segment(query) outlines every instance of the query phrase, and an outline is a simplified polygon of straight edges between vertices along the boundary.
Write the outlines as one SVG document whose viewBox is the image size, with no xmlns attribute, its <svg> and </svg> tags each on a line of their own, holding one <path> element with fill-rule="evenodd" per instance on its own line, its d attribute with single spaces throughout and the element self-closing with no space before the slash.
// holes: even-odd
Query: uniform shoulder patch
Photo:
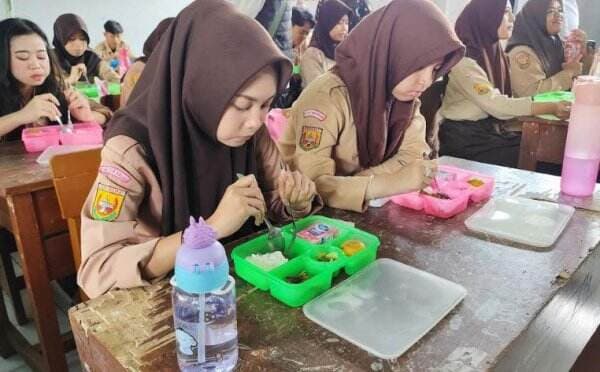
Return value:
<svg viewBox="0 0 600 372">
<path fill-rule="evenodd" d="M 305 151 L 309 151 L 318 148 L 321 142 L 322 135 L 323 129 L 318 127 L 304 126 L 302 127 L 301 136 L 299 142 L 300 147 Z"/>
<path fill-rule="evenodd" d="M 120 214 L 124 203 L 127 192 L 119 188 L 106 185 L 99 183 L 97 187 L 92 206 L 92 210 L 91 213 L 93 218 L 97 220 L 108 221 L 108 222 L 116 220 Z"/>
<path fill-rule="evenodd" d="M 327 117 L 328 116 L 324 113 L 318 110 L 314 109 L 303 110 L 303 117 L 306 118 L 312 117 L 320 121 L 324 121 Z"/>
<path fill-rule="evenodd" d="M 519 52 L 515 57 L 518 67 L 523 70 L 529 68 L 531 64 L 531 57 L 528 53 L 524 52 Z"/>
<path fill-rule="evenodd" d="M 492 89 L 490 85 L 491 84 L 483 83 L 478 83 L 474 85 L 474 89 L 477 94 L 480 95 L 484 95 L 488 94 L 491 90 Z"/>
<path fill-rule="evenodd" d="M 128 185 L 131 181 L 131 176 L 124 170 L 120 167 L 115 165 L 101 165 L 99 168 L 99 173 L 102 174 L 110 180 L 118 184 L 123 185 Z"/>
</svg>

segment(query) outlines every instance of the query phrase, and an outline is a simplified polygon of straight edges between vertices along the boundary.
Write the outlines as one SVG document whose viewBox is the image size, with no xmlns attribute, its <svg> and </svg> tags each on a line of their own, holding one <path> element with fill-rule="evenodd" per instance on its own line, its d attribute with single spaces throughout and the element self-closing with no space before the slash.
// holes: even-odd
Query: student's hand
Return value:
<svg viewBox="0 0 600 372">
<path fill-rule="evenodd" d="M 367 190 L 366 196 L 367 200 L 375 199 L 385 197 L 421 190 L 430 184 L 433 180 L 437 171 L 437 160 L 427 160 L 417 159 L 394 173 L 388 174 L 382 174 L 374 176 Z"/>
<path fill-rule="evenodd" d="M 563 70 L 572 72 L 573 74 L 577 75 L 581 74 L 582 70 L 583 67 L 581 62 L 580 61 L 582 57 L 580 54 L 577 58 L 571 61 L 568 61 L 562 64 L 562 68 Z"/>
<path fill-rule="evenodd" d="M 567 101 L 560 101 L 555 104 L 554 115 L 560 118 L 561 119 L 568 119 L 570 115 L 571 107 L 571 103 Z"/>
<path fill-rule="evenodd" d="M 20 110 L 20 112 L 22 124 L 27 124 L 36 122 L 43 118 L 47 118 L 52 121 L 56 120 L 56 118 L 62 116 L 58 107 L 60 104 L 57 98 L 50 93 L 38 95 L 33 97 L 24 108 Z"/>
<path fill-rule="evenodd" d="M 297 171 L 282 171 L 278 177 L 277 184 L 279 195 L 284 205 L 289 207 L 294 211 L 306 211 L 311 205 L 316 192 L 316 187 L 314 182 L 309 178 Z"/>
<path fill-rule="evenodd" d="M 81 63 L 71 67 L 70 76 L 68 77 L 68 81 L 73 84 L 77 82 L 83 76 L 87 74 L 87 68 L 85 64 Z"/>
<path fill-rule="evenodd" d="M 223 238 L 231 235 L 240 229 L 249 217 L 255 217 L 255 224 L 260 225 L 266 212 L 265 202 L 262 193 L 254 176 L 250 175 L 241 178 L 227 188 L 217 208 L 211 217 L 207 221 L 218 233 L 219 238 Z"/>
<path fill-rule="evenodd" d="M 90 105 L 89 100 L 85 97 L 79 92 L 73 89 L 69 89 L 65 91 L 65 96 L 69 104 L 68 108 L 74 118 L 82 122 L 91 122 L 95 121 Z"/>
<path fill-rule="evenodd" d="M 582 52 L 585 52 L 587 41 L 587 36 L 586 32 L 580 29 L 575 29 L 571 31 L 571 33 L 570 38 L 574 41 L 580 43 L 582 47 Z"/>
</svg>

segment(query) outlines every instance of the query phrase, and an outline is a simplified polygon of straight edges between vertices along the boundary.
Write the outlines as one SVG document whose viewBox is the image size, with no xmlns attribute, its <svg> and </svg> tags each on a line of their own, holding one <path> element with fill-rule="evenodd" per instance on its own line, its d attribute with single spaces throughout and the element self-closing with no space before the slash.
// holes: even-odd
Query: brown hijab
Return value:
<svg viewBox="0 0 600 372">
<path fill-rule="evenodd" d="M 339 0 L 327 0 L 321 7 L 316 20 L 316 25 L 311 39 L 310 46 L 320 49 L 328 59 L 334 59 L 335 53 L 335 49 L 338 43 L 332 39 L 329 34 L 332 29 L 337 25 L 344 15 L 348 15 L 350 17 L 352 10 L 345 4 Z"/>
<path fill-rule="evenodd" d="M 413 73 L 439 60 L 443 60 L 443 64 L 435 78 L 448 72 L 463 56 L 464 48 L 454 33 L 448 21 L 438 8 L 431 1 L 415 0 L 395 0 L 363 19 L 336 49 L 337 72 L 348 88 L 353 114 L 357 129 L 359 159 L 362 167 L 367 168 L 377 165 L 390 158 L 398 151 L 406 129 L 412 120 L 414 113 L 415 101 L 405 102 L 397 101 L 392 94 L 392 89 L 400 82 Z"/>
<path fill-rule="evenodd" d="M 489 79 L 503 94 L 512 95 L 508 59 L 499 42 L 498 33 L 498 29 L 502 21 L 507 5 L 507 0 L 472 0 L 464 9 L 456 21 L 455 28 L 456 32 L 460 39 L 467 46 L 466 56 L 475 60 L 486 72 Z"/>
<path fill-rule="evenodd" d="M 146 63 L 152 53 L 158 44 L 162 36 L 174 20 L 173 16 L 162 20 L 151 33 L 146 40 L 143 45 L 143 55 L 136 60 L 141 62 Z"/>
<path fill-rule="evenodd" d="M 88 80 L 93 81 L 93 78 L 99 74 L 99 68 L 101 61 L 100 57 L 96 53 L 90 49 L 86 50 L 82 56 L 75 57 L 68 53 L 65 46 L 72 35 L 80 31 L 85 35 L 89 47 L 90 40 L 86 25 L 82 18 L 75 14 L 68 13 L 62 15 L 57 18 L 53 26 L 54 36 L 53 40 L 54 52 L 62 69 L 68 74 L 71 70 L 71 67 L 84 62 L 86 67 Z M 84 75 L 79 80 L 85 80 Z"/>
<path fill-rule="evenodd" d="M 163 197 L 162 234 L 166 235 L 183 229 L 189 224 L 189 216 L 209 217 L 215 210 L 227 187 L 235 181 L 237 173 L 248 174 L 256 173 L 255 136 L 242 146 L 233 148 L 221 144 L 216 137 L 217 128 L 222 115 L 239 89 L 266 66 L 273 66 L 278 73 L 279 90 L 286 85 L 291 73 L 291 64 L 278 49 L 266 31 L 255 21 L 241 14 L 230 3 L 220 0 L 197 0 L 183 10 L 174 20 L 149 60 L 127 106 L 115 114 L 106 132 L 105 139 L 124 134 L 137 140 L 145 149 L 160 183 Z"/>
<path fill-rule="evenodd" d="M 524 45 L 533 49 L 542 63 L 544 71 L 547 76 L 552 76 L 561 71 L 564 60 L 564 50 L 563 43 L 558 35 L 550 35 L 547 30 L 546 21 L 547 13 L 553 0 L 529 0 L 516 17 L 513 34 L 507 46 L 507 53 L 513 48 L 520 45 Z M 562 1 L 558 0 L 562 5 Z"/>
</svg>

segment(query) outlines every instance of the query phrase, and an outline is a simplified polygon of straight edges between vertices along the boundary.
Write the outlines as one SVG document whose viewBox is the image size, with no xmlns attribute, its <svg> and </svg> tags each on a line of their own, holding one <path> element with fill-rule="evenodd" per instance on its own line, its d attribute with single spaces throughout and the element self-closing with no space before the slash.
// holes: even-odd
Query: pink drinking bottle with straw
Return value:
<svg viewBox="0 0 600 372">
<path fill-rule="evenodd" d="M 578 78 L 574 85 L 575 102 L 572 107 L 563 162 L 561 182 L 561 191 L 566 194 L 583 197 L 593 195 L 600 163 L 600 77 L 583 76 Z"/>
</svg>

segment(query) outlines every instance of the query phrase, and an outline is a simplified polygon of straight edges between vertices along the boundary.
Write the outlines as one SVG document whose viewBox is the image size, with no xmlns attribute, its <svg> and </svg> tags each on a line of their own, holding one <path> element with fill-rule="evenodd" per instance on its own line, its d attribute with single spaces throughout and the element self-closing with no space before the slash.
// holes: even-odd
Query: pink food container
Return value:
<svg viewBox="0 0 600 372">
<path fill-rule="evenodd" d="M 402 194 L 391 197 L 392 202 L 403 207 L 415 210 L 423 210 L 423 199 L 419 192 L 412 192 L 410 193 Z"/>
<path fill-rule="evenodd" d="M 88 122 L 86 123 L 73 124 L 73 130 L 71 133 L 65 132 L 60 132 L 60 141 L 62 145 L 94 145 L 103 143 L 103 129 L 99 124 L 95 123 Z"/>
<path fill-rule="evenodd" d="M 443 192 L 451 198 L 449 199 L 443 199 L 432 196 L 421 194 L 423 201 L 424 210 L 426 214 L 441 218 L 450 218 L 466 210 L 469 200 L 469 195 L 464 193 L 457 193 L 453 196 L 451 192 Z"/>
<path fill-rule="evenodd" d="M 450 166 L 443 165 L 439 167 L 439 171 L 444 173 L 457 175 L 452 182 L 448 182 L 447 187 L 454 189 L 467 189 L 470 196 L 470 200 L 477 203 L 487 199 L 492 195 L 494 187 L 494 178 L 486 175 Z M 442 182 L 437 181 L 441 186 Z"/>
<path fill-rule="evenodd" d="M 27 152 L 40 152 L 51 146 L 59 144 L 59 140 L 60 126 L 46 126 L 26 128 L 22 131 L 22 140 Z"/>
</svg>

